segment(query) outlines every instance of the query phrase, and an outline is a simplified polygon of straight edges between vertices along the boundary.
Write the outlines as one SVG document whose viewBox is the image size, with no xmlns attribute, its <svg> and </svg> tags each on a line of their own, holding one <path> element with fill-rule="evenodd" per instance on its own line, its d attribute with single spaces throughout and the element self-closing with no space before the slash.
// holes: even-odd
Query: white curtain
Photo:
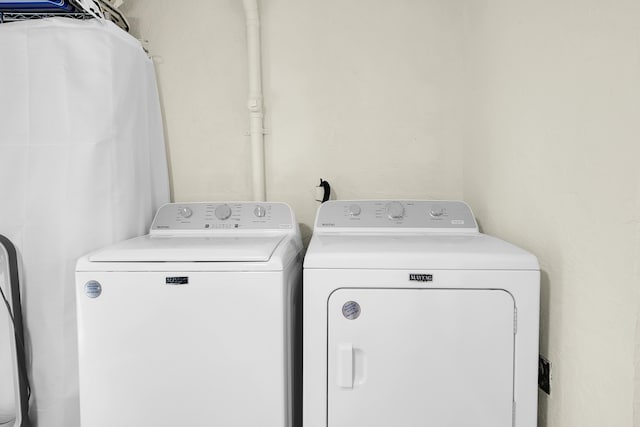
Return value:
<svg viewBox="0 0 640 427">
<path fill-rule="evenodd" d="M 79 427 L 74 282 L 75 261 L 80 255 L 110 243 L 146 233 L 155 209 L 169 199 L 168 176 L 159 103 L 153 66 L 137 40 L 110 23 L 96 20 L 80 21 L 63 18 L 0 24 L 0 233 L 12 240 L 22 257 L 23 273 L 23 304 L 32 390 L 31 417 L 38 427 Z"/>
</svg>

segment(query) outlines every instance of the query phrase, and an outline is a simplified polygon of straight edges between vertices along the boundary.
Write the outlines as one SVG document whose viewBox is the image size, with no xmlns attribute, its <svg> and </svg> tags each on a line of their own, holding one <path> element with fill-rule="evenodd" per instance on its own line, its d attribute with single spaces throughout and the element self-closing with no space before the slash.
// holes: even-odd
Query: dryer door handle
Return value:
<svg viewBox="0 0 640 427">
<path fill-rule="evenodd" d="M 337 385 L 341 388 L 353 389 L 354 378 L 353 380 L 354 367 L 354 351 L 352 343 L 343 343 L 338 345 L 337 381 Z"/>
</svg>

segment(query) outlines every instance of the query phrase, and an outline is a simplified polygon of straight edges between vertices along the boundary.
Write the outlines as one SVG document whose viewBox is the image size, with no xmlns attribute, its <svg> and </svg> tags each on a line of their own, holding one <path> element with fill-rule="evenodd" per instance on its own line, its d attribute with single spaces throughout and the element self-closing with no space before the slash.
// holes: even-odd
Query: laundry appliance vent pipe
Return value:
<svg viewBox="0 0 640 427">
<path fill-rule="evenodd" d="M 258 6 L 258 0 L 243 0 L 246 18 L 248 53 L 249 97 L 248 102 L 252 159 L 252 184 L 253 200 L 266 201 L 265 176 L 265 162 L 263 116 L 263 104 L 261 62 L 260 25 Z"/>
</svg>

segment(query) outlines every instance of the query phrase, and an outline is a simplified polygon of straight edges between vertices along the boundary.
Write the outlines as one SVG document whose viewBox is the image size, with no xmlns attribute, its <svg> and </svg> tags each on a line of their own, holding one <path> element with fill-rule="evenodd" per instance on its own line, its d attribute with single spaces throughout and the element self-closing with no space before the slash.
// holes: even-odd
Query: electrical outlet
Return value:
<svg viewBox="0 0 640 427">
<path fill-rule="evenodd" d="M 551 366 L 551 362 L 543 357 L 539 355 L 538 376 L 538 382 L 539 388 L 547 394 L 550 395 Z"/>
</svg>

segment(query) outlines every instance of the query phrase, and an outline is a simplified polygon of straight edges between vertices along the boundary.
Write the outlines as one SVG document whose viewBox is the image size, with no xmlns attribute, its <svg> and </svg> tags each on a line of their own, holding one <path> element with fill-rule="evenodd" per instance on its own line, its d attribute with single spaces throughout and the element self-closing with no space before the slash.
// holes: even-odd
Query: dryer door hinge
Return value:
<svg viewBox="0 0 640 427">
<path fill-rule="evenodd" d="M 514 335 L 518 334 L 517 333 L 517 316 L 518 318 L 517 308 L 514 308 Z"/>
</svg>

